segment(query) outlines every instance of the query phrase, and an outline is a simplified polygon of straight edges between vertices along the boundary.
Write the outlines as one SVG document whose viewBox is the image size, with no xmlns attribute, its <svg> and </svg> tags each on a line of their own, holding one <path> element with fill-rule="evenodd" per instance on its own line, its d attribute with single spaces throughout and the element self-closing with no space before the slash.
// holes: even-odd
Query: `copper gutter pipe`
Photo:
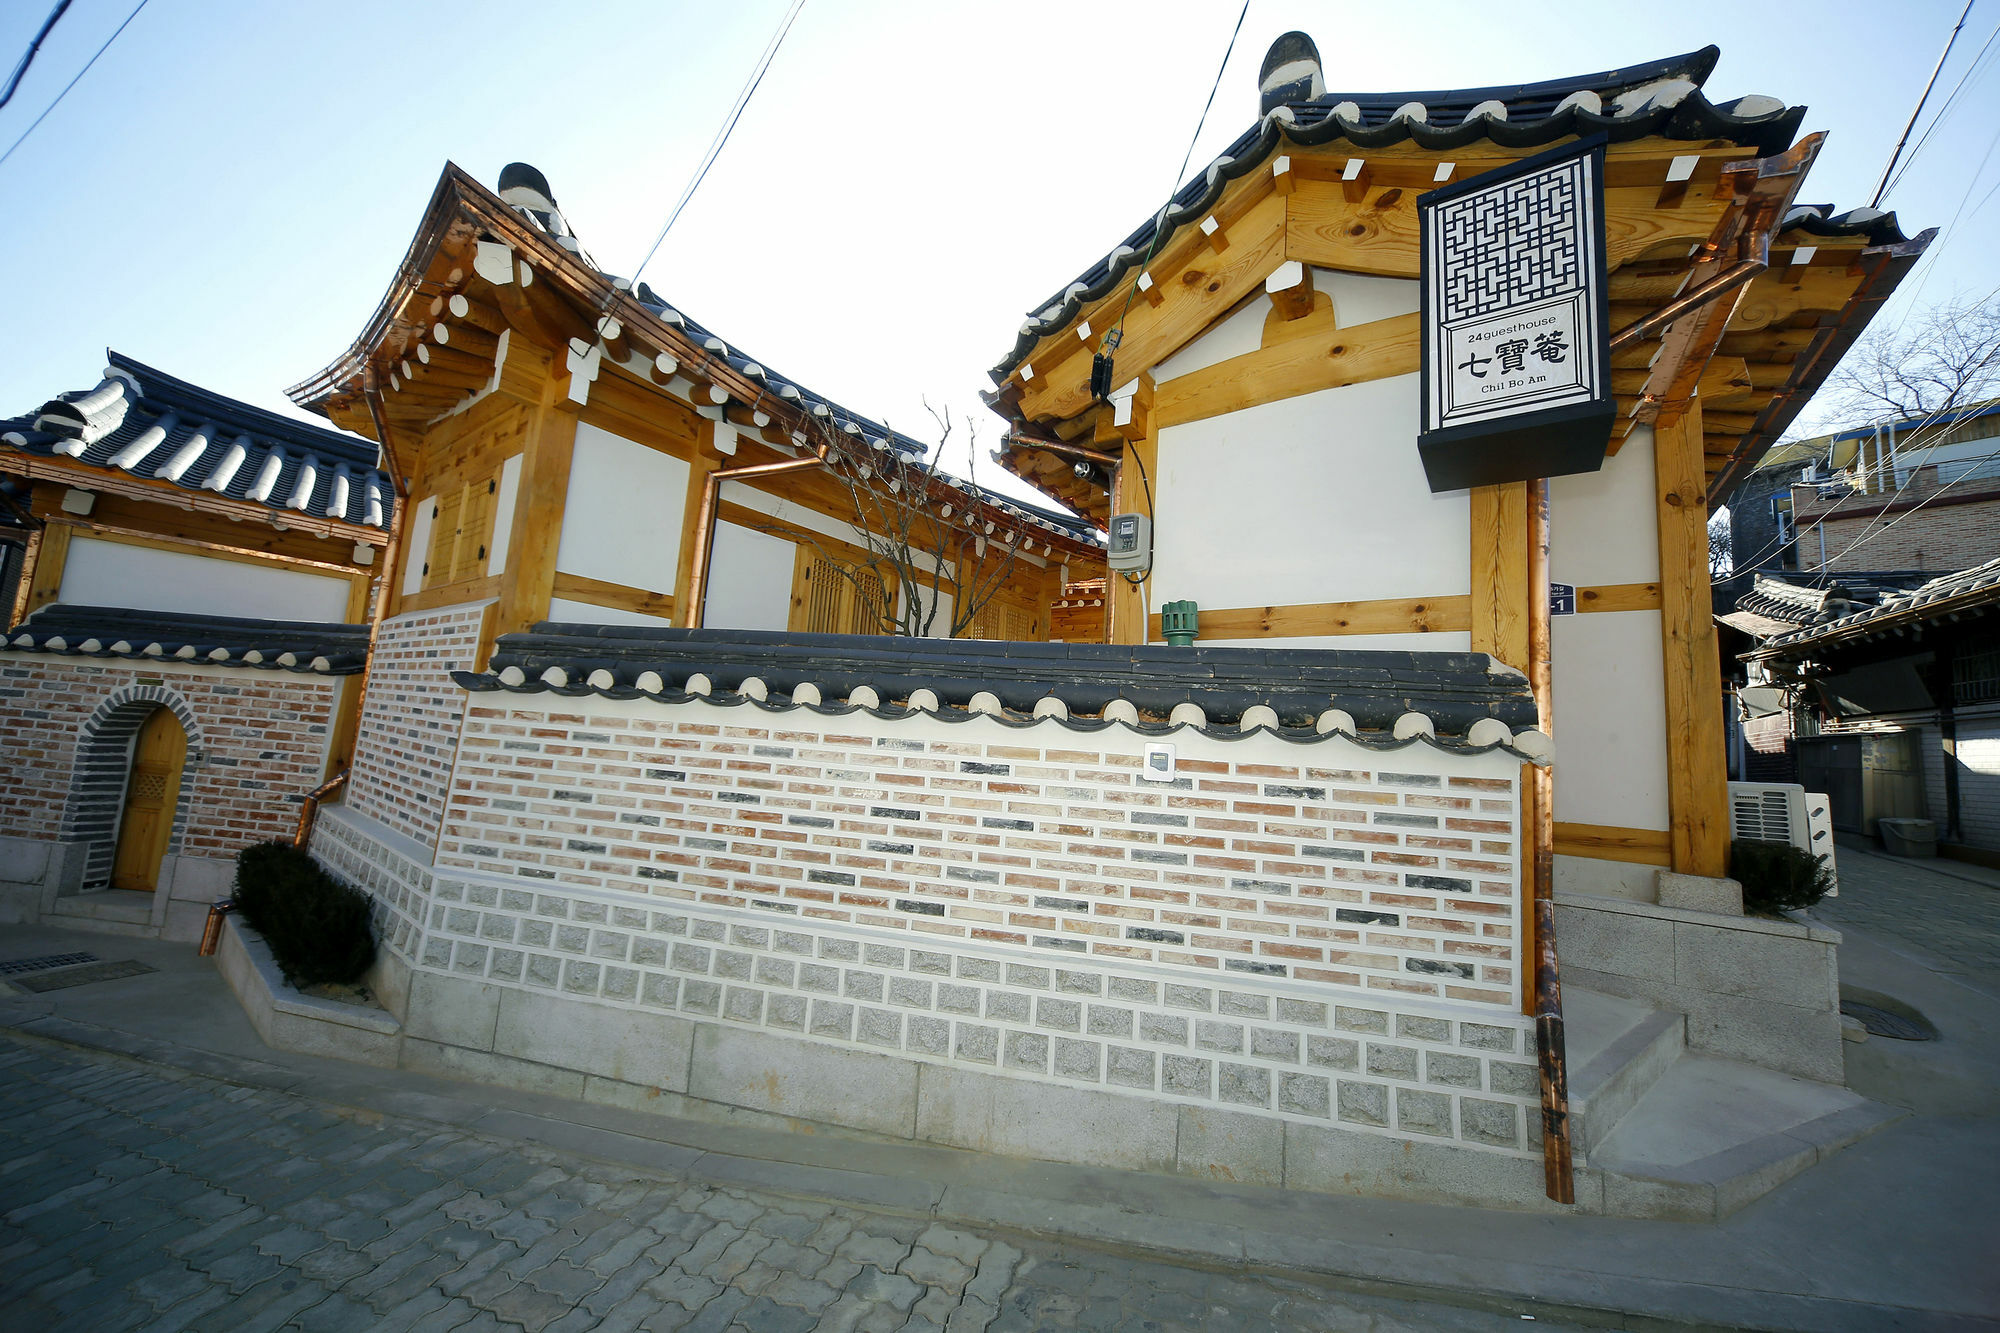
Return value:
<svg viewBox="0 0 2000 1333">
<path fill-rule="evenodd" d="M 1573 1159 L 1569 1132 L 1566 1045 L 1553 910 L 1553 769 L 1548 763 L 1530 766 L 1534 838 L 1533 879 L 1535 1016 L 1540 1082 L 1546 1195 L 1561 1204 L 1574 1204 Z M 1529 614 L 1529 677 L 1536 704 L 1539 730 L 1552 735 L 1552 659 L 1549 584 L 1549 485 L 1543 479 L 1530 483 L 1528 556 Z"/>
<path fill-rule="evenodd" d="M 347 782 L 350 770 L 344 769 L 306 795 L 302 807 L 293 844 L 296 849 L 303 850 L 307 848 L 320 804 L 324 799 L 340 789 Z"/>
<path fill-rule="evenodd" d="M 692 554 L 687 608 L 682 618 L 683 628 L 703 628 L 715 526 L 721 486 L 725 481 L 757 476 L 773 476 L 825 466 L 831 450 L 823 443 L 809 456 L 718 470 L 707 473 L 697 516 L 697 526 Z"/>
<path fill-rule="evenodd" d="M 1617 332 L 1610 338 L 1609 351 L 1616 353 L 1653 337 L 1678 319 L 1751 280 L 1768 269 L 1768 261 L 1760 259 L 1742 259 L 1699 288 L 1674 298 L 1655 312 Z M 1768 234 L 1760 233 L 1758 238 L 1768 250 Z"/>
</svg>

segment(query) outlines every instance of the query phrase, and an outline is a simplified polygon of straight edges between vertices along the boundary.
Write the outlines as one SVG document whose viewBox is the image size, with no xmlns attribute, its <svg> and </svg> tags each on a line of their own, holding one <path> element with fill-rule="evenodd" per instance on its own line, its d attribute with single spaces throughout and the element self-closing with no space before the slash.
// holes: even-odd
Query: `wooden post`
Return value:
<svg viewBox="0 0 2000 1333">
<path fill-rule="evenodd" d="M 1530 630 L 1535 592 L 1530 585 L 1530 484 L 1523 482 L 1471 488 L 1471 648 L 1519 670 L 1528 671 L 1531 657 Z M 1536 786 L 1532 765 L 1523 765 L 1520 774 L 1521 810 L 1520 865 L 1532 866 L 1539 823 L 1534 805 Z M 1535 956 L 1533 877 L 1523 875 L 1519 918 L 1521 922 L 1520 955 L 1524 961 Z M 1520 1004 L 1523 1014 L 1535 1012 L 1534 968 L 1523 965 L 1520 971 Z"/>
<path fill-rule="evenodd" d="M 501 576 L 499 605 L 493 620 L 493 637 L 526 629 L 548 616 L 580 408 L 567 397 L 567 376 L 554 375 L 544 382 L 541 398 L 529 421 L 506 563 Z M 479 660 L 485 662 L 494 645 L 487 640 L 480 645 Z"/>
<path fill-rule="evenodd" d="M 1149 416 L 1146 436 L 1126 442 L 1124 464 L 1118 468 L 1113 513 L 1140 513 L 1153 517 L 1152 495 L 1158 486 L 1158 414 Z M 1143 644 L 1148 641 L 1149 580 L 1135 585 L 1118 572 L 1107 572 L 1111 620 L 1110 643 Z"/>
<path fill-rule="evenodd" d="M 48 521 L 38 535 L 39 542 L 31 544 L 28 561 L 24 566 L 21 582 L 23 591 L 17 600 L 16 624 L 40 609 L 57 601 L 64 571 L 73 525 L 65 522 Z"/>
<path fill-rule="evenodd" d="M 1723 723 L 1719 649 L 1714 628 L 1708 559 L 1706 488 L 1701 402 L 1698 397 L 1663 409 L 1655 428 L 1655 443 L 1670 810 L 1670 854 L 1674 872 L 1720 878 L 1727 873 L 1729 836 L 1726 748 Z"/>
</svg>

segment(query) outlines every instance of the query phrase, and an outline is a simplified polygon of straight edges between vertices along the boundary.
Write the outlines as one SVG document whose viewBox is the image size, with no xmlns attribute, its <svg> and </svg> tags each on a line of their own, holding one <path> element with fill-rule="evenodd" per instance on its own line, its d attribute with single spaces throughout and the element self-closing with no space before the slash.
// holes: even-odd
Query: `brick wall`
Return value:
<svg viewBox="0 0 2000 1333">
<path fill-rule="evenodd" d="M 699 704 L 569 712 L 589 701 L 516 701 L 486 694 L 469 705 L 450 815 L 437 854 L 440 868 L 490 871 L 522 882 L 582 886 L 1014 948 L 1042 956 L 1083 955 L 1511 1006 L 1516 978 L 1515 761 L 1452 768 L 1446 756 L 1413 748 L 1379 756 L 1337 739 L 1306 747 L 1273 738 L 1182 740 L 1176 781 L 1145 782 L 1133 732 L 1078 734 L 1051 723 L 1021 734 L 993 726 L 766 715 Z"/>
<path fill-rule="evenodd" d="M 1915 570 L 1949 572 L 1981 564 L 2000 556 L 2000 484 L 1988 479 L 1967 480 L 1950 486 L 1941 496 L 1936 467 L 1923 467 L 1913 474 L 1900 494 L 1851 494 L 1831 503 L 1818 500 L 1814 490 L 1802 487 L 1793 494 L 1808 502 L 1798 504 L 1799 568 L 1821 568 L 1819 530 L 1807 531 L 1807 525 L 1824 515 L 1826 567 L 1834 571 Z"/>
<path fill-rule="evenodd" d="M 345 801 L 403 834 L 435 846 L 455 757 L 465 692 L 450 679 L 450 671 L 471 669 L 486 603 L 410 613 L 385 621 L 379 633 Z"/>
<path fill-rule="evenodd" d="M 278 671 L 149 665 L 10 654 L 0 660 L 0 754 L 5 756 L 6 779 L 0 783 L 0 834 L 48 840 L 58 838 L 75 768 L 80 733 L 99 705 L 125 689 L 149 686 L 170 692 L 182 702 L 200 730 L 189 738 L 193 755 L 183 775 L 185 821 L 176 832 L 173 850 L 188 856 L 231 856 L 246 843 L 291 834 L 301 796 L 320 782 L 339 681 Z"/>
</svg>

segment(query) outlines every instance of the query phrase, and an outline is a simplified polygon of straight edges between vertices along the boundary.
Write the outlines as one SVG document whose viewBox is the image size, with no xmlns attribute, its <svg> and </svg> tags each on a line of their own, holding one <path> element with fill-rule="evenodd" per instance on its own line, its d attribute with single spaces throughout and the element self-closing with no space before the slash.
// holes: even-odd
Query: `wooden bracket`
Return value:
<svg viewBox="0 0 2000 1333">
<path fill-rule="evenodd" d="M 1699 155 L 1680 155 L 1674 157 L 1668 167 L 1664 184 L 1655 206 L 1659 209 L 1678 209 L 1685 200 L 1689 182 L 1700 161 Z"/>
<path fill-rule="evenodd" d="M 1292 171 L 1292 159 L 1287 155 L 1281 155 L 1274 160 L 1272 169 L 1274 189 L 1279 195 L 1288 196 L 1294 192 L 1296 179 Z"/>
<path fill-rule="evenodd" d="M 1149 272 L 1142 272 L 1137 281 L 1137 291 L 1150 306 L 1156 308 L 1163 304 L 1164 298 Z"/>
<path fill-rule="evenodd" d="M 1265 286 L 1274 307 L 1285 321 L 1293 321 L 1311 313 L 1313 306 L 1314 290 L 1311 271 L 1298 261 L 1292 260 L 1281 265 L 1267 278 Z"/>
<path fill-rule="evenodd" d="M 1212 214 L 1203 219 L 1200 225 L 1200 230 L 1204 238 L 1212 250 L 1219 254 L 1227 249 L 1229 242 L 1226 234 L 1219 220 Z"/>
<path fill-rule="evenodd" d="M 1782 280 L 1788 285 L 1795 288 L 1800 286 L 1810 267 L 1817 248 L 1809 246 L 1799 246 L 1792 251 L 1784 270 Z"/>
<path fill-rule="evenodd" d="M 1341 177 L 1344 199 L 1349 203 L 1359 203 L 1364 199 L 1371 183 L 1371 174 L 1364 160 L 1360 158 L 1351 158 L 1346 161 Z"/>
</svg>

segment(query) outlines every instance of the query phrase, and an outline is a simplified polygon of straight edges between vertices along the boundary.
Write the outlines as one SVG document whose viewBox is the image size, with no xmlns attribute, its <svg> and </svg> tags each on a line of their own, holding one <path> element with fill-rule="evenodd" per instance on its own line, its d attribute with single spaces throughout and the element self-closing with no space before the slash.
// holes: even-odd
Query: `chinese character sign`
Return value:
<svg viewBox="0 0 2000 1333">
<path fill-rule="evenodd" d="M 1419 198 L 1424 319 L 1423 429 L 1419 444 L 1433 491 L 1595 470 L 1601 466 L 1615 408 L 1609 388 L 1602 173 L 1602 138 L 1568 146 L 1427 194 Z"/>
</svg>

